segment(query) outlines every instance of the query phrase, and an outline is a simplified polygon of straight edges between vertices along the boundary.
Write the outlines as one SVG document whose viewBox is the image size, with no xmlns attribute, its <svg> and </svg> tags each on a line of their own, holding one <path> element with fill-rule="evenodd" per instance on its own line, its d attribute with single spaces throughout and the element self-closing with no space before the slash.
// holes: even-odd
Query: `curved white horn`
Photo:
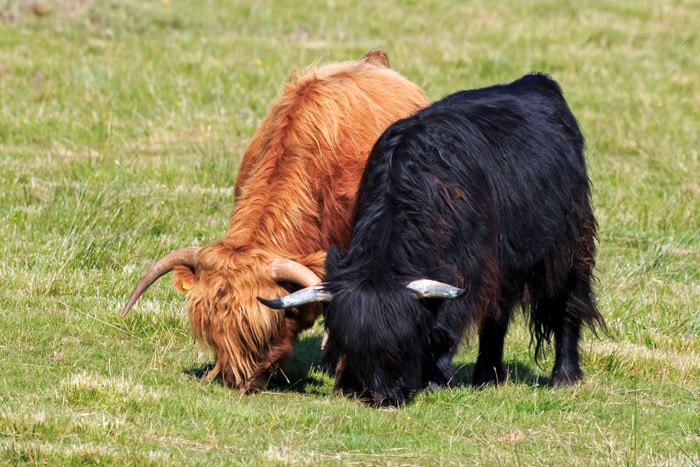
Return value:
<svg viewBox="0 0 700 467">
<path fill-rule="evenodd" d="M 256 298 L 264 305 L 274 309 L 286 309 L 317 302 L 327 302 L 331 300 L 332 296 L 325 288 L 324 284 L 322 283 L 317 285 L 305 288 L 280 298 L 271 300 L 258 297 Z"/>
<path fill-rule="evenodd" d="M 418 298 L 439 298 L 451 300 L 458 300 L 464 298 L 468 295 L 469 288 L 461 288 L 437 281 L 426 279 L 421 279 L 415 280 L 405 286 L 415 292 Z"/>
</svg>

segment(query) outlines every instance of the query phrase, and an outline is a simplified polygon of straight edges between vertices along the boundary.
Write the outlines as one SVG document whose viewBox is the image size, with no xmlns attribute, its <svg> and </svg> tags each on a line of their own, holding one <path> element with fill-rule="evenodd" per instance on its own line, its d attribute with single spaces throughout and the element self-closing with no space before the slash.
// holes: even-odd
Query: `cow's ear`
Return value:
<svg viewBox="0 0 700 467">
<path fill-rule="evenodd" d="M 176 266 L 174 269 L 173 283 L 175 288 L 181 292 L 188 293 L 191 288 L 194 281 L 194 272 L 189 267 L 185 266 Z"/>
<path fill-rule="evenodd" d="M 362 57 L 360 61 L 380 66 L 388 67 L 390 66 L 389 61 L 388 55 L 384 51 L 380 50 L 372 50 Z"/>
</svg>

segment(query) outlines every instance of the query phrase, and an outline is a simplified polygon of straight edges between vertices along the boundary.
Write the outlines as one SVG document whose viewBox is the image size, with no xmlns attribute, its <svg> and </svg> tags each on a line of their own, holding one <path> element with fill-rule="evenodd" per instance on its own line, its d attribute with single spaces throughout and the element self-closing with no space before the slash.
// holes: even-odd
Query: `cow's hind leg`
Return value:
<svg viewBox="0 0 700 467">
<path fill-rule="evenodd" d="M 581 232 L 576 247 L 574 256 L 567 274 L 564 288 L 561 292 L 563 304 L 561 306 L 563 312 L 557 315 L 554 321 L 554 331 L 556 355 L 554 367 L 552 373 L 552 387 L 562 387 L 577 383 L 582 379 L 583 375 L 579 362 L 579 343 L 582 325 L 585 324 L 595 331 L 595 326 L 598 325 L 605 329 L 604 319 L 597 309 L 595 303 L 592 288 L 595 247 L 594 241 L 595 223 L 592 213 L 589 212 L 582 224 Z"/>
<path fill-rule="evenodd" d="M 562 387 L 578 383 L 583 378 L 583 372 L 580 365 L 579 343 L 581 335 L 581 328 L 584 323 L 592 327 L 597 323 L 603 323 L 602 317 L 596 309 L 591 288 L 592 274 L 592 265 L 585 261 L 578 261 L 575 257 L 574 265 L 570 268 L 562 285 L 556 293 L 554 297 L 542 298 L 533 303 L 532 316 L 532 330 L 537 343 L 536 355 L 541 350 L 541 346 L 553 335 L 555 343 L 555 361 L 552 373 L 551 383 L 553 387 Z"/>
<path fill-rule="evenodd" d="M 537 362 L 546 345 L 554 338 L 555 350 L 555 361 L 552 373 L 552 386 L 561 387 L 574 384 L 581 380 L 583 375 L 579 362 L 579 350 L 578 346 L 581 332 L 581 320 L 577 311 L 576 298 L 567 284 L 565 290 L 560 291 L 555 297 L 540 297 L 534 300 L 531 306 L 531 331 L 536 344 L 535 357 Z"/>
<path fill-rule="evenodd" d="M 570 279 L 566 282 L 555 296 L 548 296 L 544 293 L 533 300 L 531 311 L 531 332 L 536 343 L 535 356 L 537 361 L 546 346 L 554 337 L 555 351 L 555 361 L 552 373 L 551 383 L 553 387 L 561 387 L 574 384 L 581 380 L 583 375 L 579 362 L 579 350 L 578 346 L 581 332 L 581 319 L 577 309 L 577 295 L 574 285 Z M 533 285 L 531 291 L 536 290 Z"/>
<path fill-rule="evenodd" d="M 577 383 L 582 379 L 583 375 L 579 362 L 579 343 L 582 324 L 585 323 L 592 327 L 597 323 L 603 323 L 602 317 L 599 313 L 595 305 L 591 288 L 591 281 L 592 275 L 589 268 L 574 267 L 570 270 L 562 305 L 563 311 L 555 322 L 554 333 L 556 354 L 554 367 L 552 373 L 552 386 L 561 387 Z"/>
<path fill-rule="evenodd" d="M 555 331 L 555 343 L 556 353 L 555 362 L 552 373 L 551 383 L 553 387 L 562 387 L 578 383 L 583 377 L 583 373 L 579 363 L 579 351 L 578 346 L 581 324 L 574 321 L 572 322 L 567 322 L 557 331 Z"/>
</svg>

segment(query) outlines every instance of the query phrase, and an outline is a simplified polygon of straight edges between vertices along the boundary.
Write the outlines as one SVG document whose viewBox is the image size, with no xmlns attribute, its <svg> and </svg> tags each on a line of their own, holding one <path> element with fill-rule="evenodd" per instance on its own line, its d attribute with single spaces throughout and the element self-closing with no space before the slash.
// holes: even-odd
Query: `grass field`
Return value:
<svg viewBox="0 0 700 467">
<path fill-rule="evenodd" d="M 696 0 L 620 0 L 491 2 L 434 0 L 293 2 L 260 0 L 231 2 L 40 0 L 0 1 L 0 267 L 0 462 L 9 464 L 192 465 L 249 464 L 514 465 L 700 465 L 700 125 L 700 3 Z M 582 347 L 585 380 L 576 388 L 553 390 L 547 387 L 552 358 L 536 367 L 522 318 L 513 326 L 505 348 L 510 380 L 498 388 L 476 389 L 468 385 L 476 348 L 466 345 L 456 360 L 460 386 L 419 396 L 410 405 L 393 411 L 371 409 L 332 393 L 333 380 L 318 371 L 320 326 L 303 336 L 294 361 L 266 392 L 248 397 L 199 379 L 213 357 L 193 341 L 183 299 L 165 279 L 150 289 L 125 321 L 118 314 L 136 282 L 155 259 L 178 247 L 211 244 L 223 235 L 233 203 L 232 192 L 240 156 L 286 76 L 314 62 L 353 59 L 374 48 L 387 50 L 394 68 L 424 88 L 432 100 L 457 90 L 512 80 L 531 70 L 547 72 L 560 82 L 586 136 L 596 212 L 600 226 L 596 295 L 612 335 L 598 339 L 586 331 Z"/>
</svg>

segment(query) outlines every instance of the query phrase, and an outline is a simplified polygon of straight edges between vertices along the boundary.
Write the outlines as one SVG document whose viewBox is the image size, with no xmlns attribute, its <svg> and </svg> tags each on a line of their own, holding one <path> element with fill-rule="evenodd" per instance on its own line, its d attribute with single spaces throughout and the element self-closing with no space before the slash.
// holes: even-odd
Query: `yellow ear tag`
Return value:
<svg viewBox="0 0 700 467">
<path fill-rule="evenodd" d="M 190 282 L 188 281 L 184 281 L 183 280 L 182 285 L 183 290 L 189 290 L 190 288 Z"/>
</svg>

